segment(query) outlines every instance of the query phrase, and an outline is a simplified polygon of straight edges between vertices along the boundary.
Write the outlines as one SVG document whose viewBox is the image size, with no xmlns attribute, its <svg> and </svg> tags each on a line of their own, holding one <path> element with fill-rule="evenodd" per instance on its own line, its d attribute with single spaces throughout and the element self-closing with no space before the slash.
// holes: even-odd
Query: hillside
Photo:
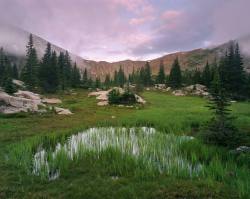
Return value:
<svg viewBox="0 0 250 199">
<path fill-rule="evenodd" d="M 225 51 L 228 46 L 229 42 L 209 49 L 196 49 L 191 51 L 183 52 L 172 53 L 156 59 L 150 60 L 149 59 L 152 70 L 152 73 L 155 74 L 158 72 L 160 62 L 163 61 L 165 68 L 165 70 L 168 74 L 174 59 L 178 57 L 183 70 L 203 67 L 207 61 L 211 62 L 216 58 L 220 57 Z M 26 31 L 19 28 L 4 24 L 0 30 L 0 46 L 4 48 L 11 58 L 12 61 L 18 63 L 18 65 L 22 65 L 24 61 L 25 51 L 25 47 L 30 33 Z M 124 69 L 124 70 L 127 75 L 133 71 L 133 67 L 136 70 L 144 66 L 147 61 L 138 61 L 126 60 L 112 63 L 104 61 L 97 62 L 90 60 L 86 60 L 70 52 L 70 54 L 72 61 L 76 62 L 79 68 L 82 69 L 87 68 L 92 77 L 98 76 L 102 78 L 108 73 L 112 75 L 114 71 L 119 69 L 121 65 Z M 248 44 L 250 43 L 250 35 L 241 38 L 238 40 L 240 44 L 243 51 L 245 68 L 250 72 L 250 60 Z M 48 41 L 38 36 L 34 35 L 34 44 L 37 50 L 38 57 L 41 58 L 45 50 Z M 52 49 L 56 51 L 57 53 L 61 52 L 65 52 L 66 50 L 53 44 L 52 45 Z"/>
</svg>

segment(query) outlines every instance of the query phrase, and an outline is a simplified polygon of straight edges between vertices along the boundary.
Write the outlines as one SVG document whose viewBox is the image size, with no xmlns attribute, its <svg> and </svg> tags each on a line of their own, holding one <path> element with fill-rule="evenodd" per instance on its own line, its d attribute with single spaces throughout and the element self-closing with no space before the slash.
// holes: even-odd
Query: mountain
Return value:
<svg viewBox="0 0 250 199">
<path fill-rule="evenodd" d="M 161 61 L 163 61 L 165 68 L 166 73 L 169 73 L 172 64 L 175 58 L 178 57 L 182 68 L 182 70 L 200 68 L 204 66 L 207 61 L 212 62 L 216 58 L 221 57 L 225 52 L 228 47 L 229 42 L 220 45 L 206 49 L 196 49 L 191 51 L 183 52 L 179 52 L 171 54 L 166 55 L 153 60 L 149 60 L 152 70 L 153 75 L 158 73 L 159 67 Z M 17 62 L 18 65 L 23 65 L 26 52 L 26 46 L 28 39 L 30 33 L 26 31 L 16 27 L 9 25 L 5 24 L 1 24 L 0 35 L 0 45 L 10 57 L 13 62 Z M 143 67 L 146 63 L 146 61 L 137 61 L 127 60 L 116 62 L 109 63 L 111 62 L 102 61 L 98 62 L 90 60 L 86 60 L 74 54 L 69 52 L 70 55 L 73 62 L 76 62 L 79 68 L 82 69 L 86 68 L 92 77 L 99 77 L 104 78 L 106 74 L 113 74 L 115 70 L 118 70 L 120 66 L 122 66 L 126 74 L 132 73 L 133 69 L 137 70 L 139 68 Z M 241 47 L 244 59 L 244 63 L 246 70 L 250 71 L 250 35 L 237 39 Z M 36 47 L 38 56 L 40 59 L 43 55 L 48 41 L 38 36 L 33 35 L 34 41 L 34 46 Z M 65 52 L 66 50 L 51 43 L 53 49 L 59 54 L 61 52 Z"/>
</svg>

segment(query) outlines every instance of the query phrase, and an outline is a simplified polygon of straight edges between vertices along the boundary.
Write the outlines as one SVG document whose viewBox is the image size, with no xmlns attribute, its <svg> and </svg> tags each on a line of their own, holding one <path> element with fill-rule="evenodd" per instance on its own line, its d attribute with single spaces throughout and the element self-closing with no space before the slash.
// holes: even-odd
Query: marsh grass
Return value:
<svg viewBox="0 0 250 199">
<path fill-rule="evenodd" d="M 246 163 L 248 157 L 240 156 L 236 157 L 222 148 L 206 146 L 197 139 L 187 136 L 180 136 L 158 132 L 154 128 L 148 127 L 137 127 L 133 128 L 117 127 L 101 127 L 87 129 L 77 134 L 69 136 L 51 136 L 39 137 L 28 140 L 11 148 L 9 159 L 11 163 L 16 165 L 25 171 L 32 177 L 32 175 L 38 176 L 43 180 L 54 180 L 67 173 L 72 164 L 80 164 L 86 160 L 92 159 L 93 167 L 98 160 L 108 171 L 109 175 L 117 178 L 125 176 L 139 176 L 144 179 L 163 175 L 175 177 L 183 179 L 205 179 L 212 184 L 216 181 L 227 184 L 234 190 L 236 190 L 240 198 L 246 198 L 250 195 L 249 182 L 250 177 L 249 168 Z"/>
</svg>

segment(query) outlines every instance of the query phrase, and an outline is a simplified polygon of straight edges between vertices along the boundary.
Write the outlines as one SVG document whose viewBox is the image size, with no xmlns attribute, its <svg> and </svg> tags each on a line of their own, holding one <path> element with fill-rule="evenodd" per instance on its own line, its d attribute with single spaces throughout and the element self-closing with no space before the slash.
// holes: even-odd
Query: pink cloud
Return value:
<svg viewBox="0 0 250 199">
<path fill-rule="evenodd" d="M 182 12 L 174 10 L 168 10 L 164 12 L 161 17 L 163 20 L 168 20 L 168 21 L 177 19 L 178 18 L 182 15 Z"/>
</svg>

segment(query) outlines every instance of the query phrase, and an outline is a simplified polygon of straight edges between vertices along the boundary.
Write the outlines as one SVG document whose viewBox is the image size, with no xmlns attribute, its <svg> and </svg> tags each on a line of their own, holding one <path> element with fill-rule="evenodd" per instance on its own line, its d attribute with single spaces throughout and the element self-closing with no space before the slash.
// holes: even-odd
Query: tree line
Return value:
<svg viewBox="0 0 250 199">
<path fill-rule="evenodd" d="M 232 98 L 242 99 L 247 97 L 250 98 L 250 75 L 245 72 L 243 66 L 243 59 L 241 55 L 238 43 L 232 42 L 225 54 L 218 60 L 215 59 L 212 63 L 207 62 L 202 70 L 198 68 L 191 70 L 190 69 L 182 71 L 178 58 L 174 60 L 169 74 L 165 74 L 164 64 L 162 60 L 159 65 L 159 70 L 156 75 L 152 75 L 150 62 L 146 62 L 145 66 L 137 70 L 133 69 L 132 73 L 126 75 L 121 65 L 118 70 L 116 70 L 113 75 L 107 74 L 105 78 L 101 80 L 99 77 L 92 79 L 87 70 L 80 71 L 75 62 L 73 64 L 68 52 L 60 52 L 59 55 L 54 51 L 52 50 L 50 42 L 48 43 L 44 54 L 41 60 L 38 59 L 37 52 L 34 46 L 33 38 L 30 34 L 28 43 L 26 47 L 26 52 L 25 65 L 22 67 L 17 67 L 16 64 L 12 64 L 7 56 L 1 48 L 0 53 L 0 86 L 10 91 L 13 91 L 12 79 L 22 79 L 30 90 L 39 90 L 52 93 L 61 90 L 80 87 L 87 88 L 107 88 L 113 86 L 118 86 L 122 87 L 127 84 L 135 84 L 137 88 L 141 90 L 144 87 L 149 87 L 155 84 L 165 84 L 170 87 L 176 89 L 180 88 L 185 85 L 198 84 L 202 84 L 209 88 L 210 88 L 216 72 L 217 70 L 221 79 L 221 83 L 227 94 Z M 19 72 L 18 68 L 22 70 Z"/>
</svg>

